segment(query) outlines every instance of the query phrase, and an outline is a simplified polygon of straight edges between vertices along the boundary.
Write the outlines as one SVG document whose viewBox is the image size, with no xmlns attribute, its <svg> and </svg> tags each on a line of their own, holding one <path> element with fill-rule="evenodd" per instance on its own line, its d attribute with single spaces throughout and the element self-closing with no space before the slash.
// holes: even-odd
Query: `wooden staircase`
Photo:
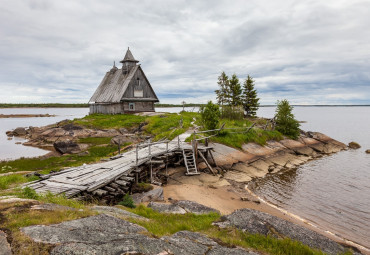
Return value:
<svg viewBox="0 0 370 255">
<path fill-rule="evenodd" d="M 198 175 L 200 174 L 197 170 L 195 157 L 193 149 L 183 149 L 183 155 L 185 164 L 187 171 L 186 175 Z"/>
</svg>

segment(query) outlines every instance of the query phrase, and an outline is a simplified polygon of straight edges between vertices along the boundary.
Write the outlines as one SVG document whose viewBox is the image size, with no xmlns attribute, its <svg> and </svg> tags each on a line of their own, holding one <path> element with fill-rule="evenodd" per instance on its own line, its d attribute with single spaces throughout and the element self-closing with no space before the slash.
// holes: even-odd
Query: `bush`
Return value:
<svg viewBox="0 0 370 255">
<path fill-rule="evenodd" d="M 212 101 L 209 101 L 206 106 L 203 106 L 200 108 L 201 118 L 205 129 L 210 130 L 216 129 L 218 127 L 220 115 L 221 115 L 219 107 L 217 104 L 213 104 Z"/>
<path fill-rule="evenodd" d="M 284 99 L 285 100 L 279 101 L 277 102 L 277 106 L 275 118 L 276 124 L 276 130 L 289 137 L 293 139 L 297 139 L 299 135 L 300 131 L 299 128 L 300 124 L 299 123 L 294 117 L 293 112 L 292 114 L 293 107 L 289 104 L 288 100 Z"/>
<path fill-rule="evenodd" d="M 232 120 L 243 120 L 244 118 L 244 111 L 242 107 L 223 106 L 221 112 L 221 117 L 224 118 Z"/>
<path fill-rule="evenodd" d="M 32 199 L 38 199 L 39 197 L 35 190 L 29 187 L 25 187 L 22 191 L 21 196 L 25 198 Z"/>
<path fill-rule="evenodd" d="M 133 200 L 131 196 L 127 193 L 123 198 L 123 200 L 119 203 L 117 204 L 121 205 L 126 206 L 124 207 L 135 208 L 136 207 Z"/>
</svg>

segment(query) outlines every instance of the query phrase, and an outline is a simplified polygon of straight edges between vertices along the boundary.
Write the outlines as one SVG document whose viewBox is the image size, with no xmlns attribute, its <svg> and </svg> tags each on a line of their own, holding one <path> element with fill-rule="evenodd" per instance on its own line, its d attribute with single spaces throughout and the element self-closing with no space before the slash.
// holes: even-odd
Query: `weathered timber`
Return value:
<svg viewBox="0 0 370 255">
<path fill-rule="evenodd" d="M 130 191 L 132 185 L 135 181 L 135 175 L 137 175 L 137 181 L 144 180 L 148 177 L 147 168 L 144 164 L 149 161 L 153 157 L 173 154 L 176 159 L 175 152 L 182 149 L 177 146 L 187 146 L 184 142 L 186 138 L 191 134 L 187 132 L 167 143 L 158 143 L 151 146 L 150 155 L 147 147 L 143 147 L 137 151 L 138 156 L 140 159 L 138 163 L 136 160 L 136 151 L 132 150 L 121 154 L 119 158 L 112 160 L 95 164 L 87 165 L 65 169 L 48 175 L 44 175 L 42 180 L 37 181 L 24 185 L 32 188 L 39 193 L 51 192 L 55 194 L 64 194 L 68 197 L 82 196 L 87 198 L 96 197 L 105 201 L 114 200 L 116 196 L 121 197 L 123 192 L 125 193 Z M 159 164 L 155 164 L 155 171 L 166 166 L 162 159 Z M 177 161 L 174 158 L 173 162 Z"/>
<path fill-rule="evenodd" d="M 204 161 L 207 166 L 214 176 L 215 174 L 216 176 L 216 173 L 208 162 L 207 160 L 201 151 L 198 152 L 201 157 Z"/>
</svg>

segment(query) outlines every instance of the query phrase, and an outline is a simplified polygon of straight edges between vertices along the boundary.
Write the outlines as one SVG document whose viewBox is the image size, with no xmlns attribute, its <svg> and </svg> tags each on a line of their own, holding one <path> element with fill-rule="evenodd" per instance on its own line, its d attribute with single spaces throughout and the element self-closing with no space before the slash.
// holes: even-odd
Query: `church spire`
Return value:
<svg viewBox="0 0 370 255">
<path fill-rule="evenodd" d="M 120 61 L 120 63 L 124 63 L 123 64 L 127 62 L 131 62 L 138 63 L 139 61 L 134 58 L 129 48 L 128 46 L 128 48 L 125 55 L 123 60 Z"/>
</svg>

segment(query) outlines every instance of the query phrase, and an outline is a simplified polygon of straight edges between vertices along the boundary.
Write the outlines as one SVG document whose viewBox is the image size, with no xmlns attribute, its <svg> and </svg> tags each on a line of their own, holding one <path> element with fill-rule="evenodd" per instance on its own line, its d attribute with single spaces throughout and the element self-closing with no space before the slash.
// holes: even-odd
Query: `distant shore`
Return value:
<svg viewBox="0 0 370 255">
<path fill-rule="evenodd" d="M 0 103 L 0 109 L 3 108 L 88 108 L 90 104 L 84 103 L 67 104 L 59 103 L 19 103 L 14 104 L 6 103 Z M 200 107 L 206 105 L 204 104 L 200 104 L 190 103 L 185 105 L 179 104 L 155 104 L 155 107 L 159 108 L 180 107 Z M 294 105 L 294 104 L 291 106 L 300 107 L 369 107 L 370 105 Z M 276 105 L 260 105 L 260 107 L 276 107 Z"/>
<path fill-rule="evenodd" d="M 57 115 L 43 114 L 0 114 L 0 118 L 25 118 L 42 117 L 54 117 Z"/>
</svg>

